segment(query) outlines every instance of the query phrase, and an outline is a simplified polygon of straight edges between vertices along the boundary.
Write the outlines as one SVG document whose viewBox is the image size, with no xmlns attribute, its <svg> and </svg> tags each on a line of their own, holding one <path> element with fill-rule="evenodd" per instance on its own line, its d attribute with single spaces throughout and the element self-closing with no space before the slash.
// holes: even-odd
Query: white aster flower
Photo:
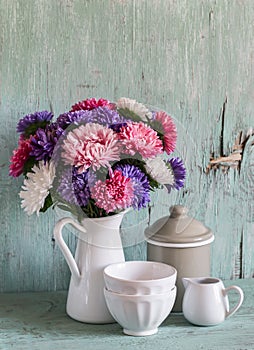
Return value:
<svg viewBox="0 0 254 350">
<path fill-rule="evenodd" d="M 146 165 L 145 166 L 146 170 L 151 177 L 155 179 L 158 183 L 162 184 L 166 184 L 173 185 L 174 181 L 174 175 L 172 170 L 168 168 L 165 162 L 162 157 L 158 156 L 157 157 L 148 159 L 145 160 Z"/>
<path fill-rule="evenodd" d="M 22 199 L 21 206 L 26 211 L 28 215 L 32 215 L 36 211 L 38 216 L 40 209 L 43 208 L 45 200 L 49 193 L 50 188 L 52 188 L 53 181 L 55 177 L 55 167 L 53 162 L 44 164 L 44 160 L 38 163 L 38 167 L 36 164 L 32 169 L 32 172 L 27 174 L 28 177 L 24 180 L 24 184 L 22 187 L 23 191 L 20 191 L 20 198 Z"/>
<path fill-rule="evenodd" d="M 152 112 L 149 111 L 143 104 L 139 103 L 135 100 L 123 97 L 119 99 L 116 104 L 117 108 L 125 109 L 125 108 L 138 115 L 142 120 L 146 122 L 148 116 L 148 120 L 152 118 Z"/>
</svg>

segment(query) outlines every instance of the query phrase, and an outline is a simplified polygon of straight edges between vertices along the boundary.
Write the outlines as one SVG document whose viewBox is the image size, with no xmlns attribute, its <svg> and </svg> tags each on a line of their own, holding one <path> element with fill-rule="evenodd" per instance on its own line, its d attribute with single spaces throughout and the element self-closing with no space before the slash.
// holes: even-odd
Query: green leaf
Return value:
<svg viewBox="0 0 254 350">
<path fill-rule="evenodd" d="M 120 108 L 117 110 L 119 114 L 127 119 L 131 119 L 132 120 L 135 122 L 142 122 L 143 120 L 135 113 L 131 111 L 127 108 Z"/>
<path fill-rule="evenodd" d="M 149 122 L 150 127 L 152 127 L 157 133 L 160 139 L 163 139 L 164 135 L 164 132 L 163 127 L 161 123 L 162 122 L 156 121 L 158 120 L 153 120 Z"/>
<path fill-rule="evenodd" d="M 24 134 L 25 137 L 28 138 L 31 136 L 29 135 L 34 135 L 36 132 L 38 128 L 40 128 L 45 129 L 46 125 L 50 123 L 51 122 L 46 121 L 42 121 L 40 122 L 36 122 L 28 126 L 25 131 Z"/>
<path fill-rule="evenodd" d="M 126 164 L 135 166 L 138 167 L 147 177 L 152 191 L 155 188 L 159 188 L 162 186 L 155 180 L 154 180 L 146 170 L 145 166 L 145 162 L 143 160 L 136 158 L 124 158 L 126 159 L 122 159 L 113 166 L 119 165 L 123 165 Z"/>
<path fill-rule="evenodd" d="M 44 205 L 40 210 L 40 212 L 46 212 L 47 209 L 53 205 L 53 202 L 50 193 L 46 198 L 44 204 Z"/>
<path fill-rule="evenodd" d="M 90 199 L 87 205 L 83 207 L 82 208 L 83 211 L 88 217 L 93 218 L 109 216 L 109 214 L 103 209 L 97 207 L 94 200 L 92 199 Z"/>
<path fill-rule="evenodd" d="M 25 176 L 28 174 L 26 173 L 32 172 L 32 169 L 34 165 L 38 163 L 35 158 L 36 157 L 32 157 L 28 158 L 24 165 L 23 170 L 23 175 Z"/>
</svg>

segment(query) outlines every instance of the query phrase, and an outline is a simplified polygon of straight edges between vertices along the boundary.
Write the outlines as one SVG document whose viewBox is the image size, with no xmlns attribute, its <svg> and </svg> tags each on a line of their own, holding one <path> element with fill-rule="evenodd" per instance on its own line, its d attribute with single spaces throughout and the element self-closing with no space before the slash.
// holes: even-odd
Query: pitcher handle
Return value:
<svg viewBox="0 0 254 350">
<path fill-rule="evenodd" d="M 76 262 L 69 248 L 65 242 L 62 235 L 62 231 L 63 227 L 67 224 L 70 224 L 75 228 L 81 231 L 86 232 L 85 228 L 76 222 L 70 217 L 66 217 L 61 219 L 56 223 L 54 230 L 54 237 L 60 249 L 63 254 L 73 276 L 75 281 L 79 283 L 80 277 L 80 272 Z"/>
<path fill-rule="evenodd" d="M 224 289 L 224 293 L 225 295 L 231 290 L 235 290 L 237 291 L 239 295 L 239 299 L 237 305 L 227 312 L 226 317 L 232 316 L 240 307 L 241 306 L 244 299 L 244 294 L 241 288 L 237 286 L 233 285 L 233 286 L 228 287 Z"/>
</svg>

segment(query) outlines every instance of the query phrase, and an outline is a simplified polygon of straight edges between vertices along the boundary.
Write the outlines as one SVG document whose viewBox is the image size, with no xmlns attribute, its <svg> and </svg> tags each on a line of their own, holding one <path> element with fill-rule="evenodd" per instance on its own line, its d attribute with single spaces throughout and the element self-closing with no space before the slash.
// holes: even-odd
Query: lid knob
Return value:
<svg viewBox="0 0 254 350">
<path fill-rule="evenodd" d="M 185 207 L 180 205 L 175 205 L 170 207 L 170 216 L 171 218 L 175 218 L 181 216 L 186 216 L 188 212 L 188 208 Z"/>
</svg>

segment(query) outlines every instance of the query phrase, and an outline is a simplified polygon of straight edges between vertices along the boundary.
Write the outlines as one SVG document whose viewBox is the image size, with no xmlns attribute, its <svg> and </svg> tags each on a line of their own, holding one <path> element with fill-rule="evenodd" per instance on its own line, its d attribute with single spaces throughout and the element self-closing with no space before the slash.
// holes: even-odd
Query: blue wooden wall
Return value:
<svg viewBox="0 0 254 350">
<path fill-rule="evenodd" d="M 50 211 L 39 217 L 28 217 L 20 208 L 19 192 L 22 180 L 8 177 L 9 159 L 17 142 L 15 130 L 17 122 L 23 115 L 52 107 L 56 115 L 67 110 L 76 101 L 94 96 L 113 100 L 125 96 L 162 109 L 172 114 L 176 121 L 178 129 L 177 154 L 185 159 L 188 174 L 185 189 L 169 197 L 163 192 L 156 193 L 153 200 L 151 212 L 131 213 L 126 216 L 123 227 L 126 259 L 146 259 L 146 253 L 142 235 L 144 227 L 166 213 L 172 204 L 185 204 L 189 209 L 191 214 L 211 228 L 216 238 L 212 248 L 212 274 L 222 278 L 239 278 L 252 277 L 254 273 L 254 204 L 253 148 L 254 138 L 252 129 L 254 122 L 254 6 L 253 0 L 205 0 L 0 0 L 0 214 L 0 291 L 49 290 L 67 288 L 69 275 L 66 263 L 52 240 L 52 229 L 60 214 Z M 74 247 L 75 240 L 71 234 L 67 237 L 70 245 Z"/>
</svg>

